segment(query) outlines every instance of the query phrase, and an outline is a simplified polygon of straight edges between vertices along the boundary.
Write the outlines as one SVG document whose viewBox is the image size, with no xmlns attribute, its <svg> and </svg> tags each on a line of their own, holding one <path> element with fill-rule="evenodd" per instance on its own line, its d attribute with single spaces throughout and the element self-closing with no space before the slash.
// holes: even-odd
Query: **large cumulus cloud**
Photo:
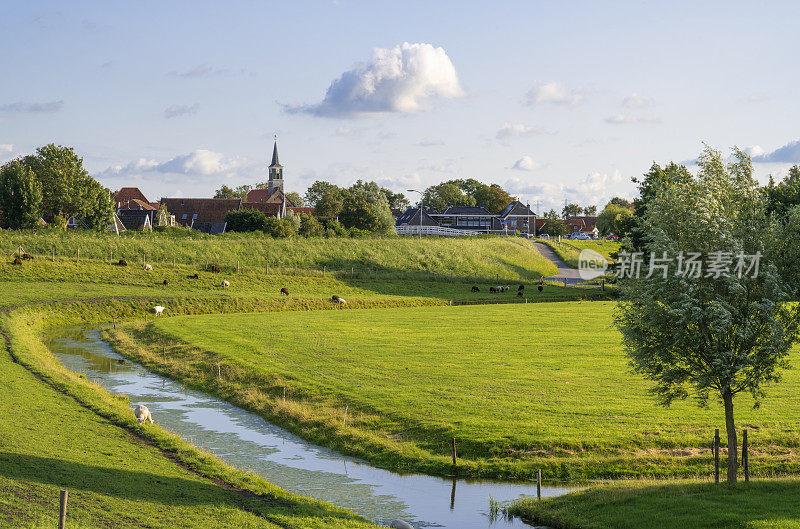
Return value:
<svg viewBox="0 0 800 529">
<path fill-rule="evenodd" d="M 285 107 L 288 112 L 327 117 L 359 117 L 380 115 L 388 113 L 412 113 L 425 109 L 429 100 L 437 98 L 445 99 L 463 96 L 455 68 L 444 49 L 424 43 L 406 43 L 390 48 L 375 48 L 370 60 L 345 72 L 329 86 L 323 99 L 320 103 Z"/>
</svg>

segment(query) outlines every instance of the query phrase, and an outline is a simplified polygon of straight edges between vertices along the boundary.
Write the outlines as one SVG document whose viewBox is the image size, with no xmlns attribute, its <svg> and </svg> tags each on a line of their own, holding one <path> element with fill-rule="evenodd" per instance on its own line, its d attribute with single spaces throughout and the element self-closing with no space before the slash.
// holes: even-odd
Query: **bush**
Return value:
<svg viewBox="0 0 800 529">
<path fill-rule="evenodd" d="M 371 236 L 372 232 L 354 227 L 351 227 L 348 231 L 348 235 L 352 238 L 367 238 Z"/>
<path fill-rule="evenodd" d="M 275 238 L 286 238 L 296 234 L 292 222 L 287 219 L 282 219 L 275 217 L 266 217 L 264 231 L 268 234 Z"/>
<path fill-rule="evenodd" d="M 256 210 L 242 210 L 238 211 L 230 211 L 226 214 L 225 219 L 227 226 L 226 231 L 239 232 L 265 231 L 267 224 L 267 217 L 263 212 Z"/>
<path fill-rule="evenodd" d="M 305 214 L 300 214 L 300 226 L 298 233 L 306 237 L 317 237 L 325 234 L 325 229 L 321 223 L 313 216 Z"/>
<path fill-rule="evenodd" d="M 328 237 L 343 237 L 348 235 L 348 231 L 338 220 L 334 219 L 328 219 L 324 221 L 325 231 L 325 235 Z"/>
</svg>

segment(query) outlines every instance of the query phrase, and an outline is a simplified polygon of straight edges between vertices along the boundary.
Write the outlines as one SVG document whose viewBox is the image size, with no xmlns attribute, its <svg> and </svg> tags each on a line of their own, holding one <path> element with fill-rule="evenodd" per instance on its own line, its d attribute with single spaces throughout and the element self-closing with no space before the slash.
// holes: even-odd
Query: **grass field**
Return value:
<svg viewBox="0 0 800 529">
<path fill-rule="evenodd" d="M 432 307 L 162 318 L 147 328 L 130 328 L 137 343 L 145 340 L 171 351 L 167 365 L 129 342 L 128 352 L 173 376 L 190 380 L 199 372 L 197 382 L 281 421 L 321 442 L 395 468 L 423 468 L 427 471 L 446 472 L 450 437 L 457 437 L 466 474 L 528 477 L 537 467 L 545 467 L 550 478 L 587 478 L 632 475 L 691 475 L 709 472 L 710 453 L 706 448 L 715 428 L 725 428 L 720 406 L 703 410 L 686 401 L 668 409 L 657 407 L 647 392 L 648 382 L 628 372 L 618 333 L 611 325 L 612 302 L 567 303 L 460 307 Z M 756 473 L 798 470 L 796 454 L 800 418 L 800 374 L 788 370 L 784 382 L 771 389 L 760 410 L 752 410 L 749 398 L 739 397 L 736 410 L 739 427 L 749 426 L 753 448 L 752 467 Z M 219 360 L 230 367 L 231 387 L 220 388 L 203 378 Z M 286 383 L 297 409 L 274 403 Z M 351 429 L 338 428 L 345 405 L 350 407 Z"/>
<path fill-rule="evenodd" d="M 614 261 L 609 254 L 619 251 L 620 243 L 616 241 L 601 240 L 564 240 L 560 241 L 553 239 L 541 239 L 538 241 L 546 244 L 569 266 L 573 268 L 578 268 L 578 264 L 580 252 L 585 249 L 590 249 L 596 251 L 610 261 Z"/>
<path fill-rule="evenodd" d="M 557 529 L 638 529 L 644 527 L 664 529 L 709 528 L 744 529 L 800 529 L 800 482 L 796 479 L 773 480 L 758 480 L 748 483 L 714 485 L 707 482 L 627 482 L 593 487 L 561 497 L 538 501 L 534 498 L 520 499 L 504 509 L 506 513 Z"/>
<path fill-rule="evenodd" d="M 5 345 L 0 353 L 0 399 L 6 412 L 0 415 L 0 527 L 55 527 L 59 488 L 70 490 L 68 527 L 215 528 L 230 527 L 269 528 L 286 527 L 365 528 L 371 525 L 344 510 L 289 494 L 255 477 L 227 468 L 212 457 L 201 453 L 156 426 L 137 426 L 125 399 L 111 397 L 76 375 L 65 372 L 30 332 L 38 325 L 34 318 L 23 322 L 4 316 L 0 322 L 0 328 L 18 357 L 56 386 L 72 388 L 79 401 L 65 395 L 37 378 L 18 363 L 12 362 Z M 114 423 L 127 425 L 125 430 Z"/>
<path fill-rule="evenodd" d="M 302 238 L 276 239 L 260 234 L 245 234 L 231 233 L 219 236 L 208 236 L 195 233 L 185 236 L 174 236 L 155 233 L 127 232 L 120 236 L 112 234 L 83 232 L 61 232 L 53 230 L 30 230 L 24 231 L 0 230 L 0 254 L 10 256 L 20 246 L 41 260 L 51 258 L 54 249 L 56 257 L 73 260 L 79 257 L 106 261 L 124 258 L 132 264 L 140 264 L 144 260 L 158 268 L 171 267 L 173 262 L 197 270 L 205 269 L 206 263 L 219 265 L 225 271 L 236 270 L 237 264 L 246 271 L 261 273 L 268 265 L 274 269 L 299 269 L 302 275 L 321 275 L 323 268 L 329 273 L 349 277 L 352 268 L 357 278 L 372 277 L 377 270 L 380 277 L 421 279 L 431 275 L 444 277 L 499 278 L 511 281 L 530 281 L 555 273 L 555 267 L 535 250 L 531 242 L 518 237 L 427 238 L 421 241 L 407 237 L 392 237 L 361 239 L 339 238 Z"/>
</svg>

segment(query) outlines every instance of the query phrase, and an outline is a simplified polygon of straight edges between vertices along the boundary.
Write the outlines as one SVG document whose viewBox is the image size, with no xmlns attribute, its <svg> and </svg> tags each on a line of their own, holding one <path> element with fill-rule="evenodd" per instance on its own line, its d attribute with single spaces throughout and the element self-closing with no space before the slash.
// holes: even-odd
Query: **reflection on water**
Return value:
<svg viewBox="0 0 800 529">
<path fill-rule="evenodd" d="M 82 373 L 111 391 L 128 395 L 132 406 L 144 403 L 152 412 L 155 422 L 239 468 L 252 471 L 286 490 L 332 503 L 356 512 L 377 523 L 386 524 L 394 518 L 406 519 L 416 528 L 434 527 L 457 529 L 530 527 L 518 520 L 500 519 L 490 523 L 488 516 L 488 501 L 490 496 L 501 502 L 536 493 L 536 485 L 446 479 L 421 475 L 402 475 L 372 467 L 364 462 L 309 443 L 254 414 L 168 379 L 149 372 L 140 365 L 125 360 L 100 339 L 98 331 L 64 330 L 58 332 L 50 343 L 51 350 L 69 369 Z M 542 487 L 542 496 L 560 495 L 571 490 L 564 487 Z"/>
</svg>

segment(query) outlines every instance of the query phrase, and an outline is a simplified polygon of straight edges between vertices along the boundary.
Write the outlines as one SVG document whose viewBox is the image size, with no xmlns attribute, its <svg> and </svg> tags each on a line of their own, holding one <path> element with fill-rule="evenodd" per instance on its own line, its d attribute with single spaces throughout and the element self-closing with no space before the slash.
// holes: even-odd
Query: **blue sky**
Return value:
<svg viewBox="0 0 800 529">
<path fill-rule="evenodd" d="M 780 175 L 799 160 L 800 72 L 796 67 L 800 4 L 793 2 L 365 2 L 340 0 L 333 2 L 140 2 L 123 5 L 109 2 L 5 2 L 0 25 L 0 59 L 4 80 L 0 85 L 0 161 L 25 154 L 50 141 L 74 147 L 84 158 L 85 166 L 107 187 L 139 186 L 152 201 L 164 196 L 210 196 L 217 187 L 265 180 L 274 137 L 277 133 L 287 189 L 302 192 L 317 178 L 347 186 L 357 179 L 375 180 L 396 190 L 424 187 L 450 178 L 469 177 L 501 184 L 522 199 L 549 209 L 567 200 L 602 207 L 611 195 L 633 196 L 630 178 L 646 171 L 652 162 L 693 160 L 705 142 L 725 151 L 736 144 L 753 152 L 757 176 Z"/>
</svg>

